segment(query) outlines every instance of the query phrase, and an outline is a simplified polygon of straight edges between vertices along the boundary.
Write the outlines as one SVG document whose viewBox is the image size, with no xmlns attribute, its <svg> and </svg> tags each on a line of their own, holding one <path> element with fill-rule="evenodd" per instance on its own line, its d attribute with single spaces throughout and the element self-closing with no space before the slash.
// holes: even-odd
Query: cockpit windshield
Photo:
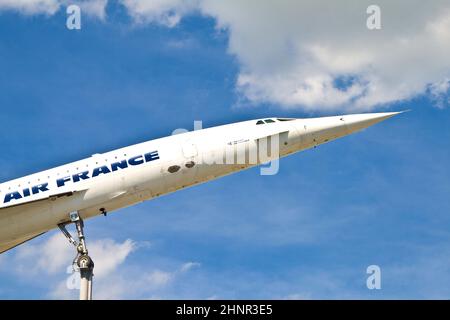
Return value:
<svg viewBox="0 0 450 320">
<path fill-rule="evenodd" d="M 258 120 L 256 123 L 256 125 L 259 125 L 271 123 L 275 123 L 276 121 L 273 119 L 265 119 L 263 120 Z M 296 120 L 294 119 L 296 118 L 276 118 L 276 120 L 281 122 L 286 121 Z"/>
</svg>

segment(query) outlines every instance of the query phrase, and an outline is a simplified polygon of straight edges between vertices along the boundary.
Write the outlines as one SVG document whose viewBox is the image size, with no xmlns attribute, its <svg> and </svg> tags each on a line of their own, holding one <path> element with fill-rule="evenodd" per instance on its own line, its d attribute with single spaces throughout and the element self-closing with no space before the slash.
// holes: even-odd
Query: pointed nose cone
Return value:
<svg viewBox="0 0 450 320">
<path fill-rule="evenodd" d="M 375 113 L 361 114 L 347 115 L 343 117 L 349 134 L 366 128 L 392 117 L 398 114 L 405 112 L 404 110 L 400 112 L 395 112 Z"/>
</svg>

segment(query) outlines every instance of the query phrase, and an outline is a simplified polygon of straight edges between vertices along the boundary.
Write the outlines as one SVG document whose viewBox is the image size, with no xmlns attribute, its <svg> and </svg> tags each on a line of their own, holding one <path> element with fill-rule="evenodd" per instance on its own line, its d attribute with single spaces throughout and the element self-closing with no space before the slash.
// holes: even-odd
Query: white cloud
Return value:
<svg viewBox="0 0 450 320">
<path fill-rule="evenodd" d="M 68 266 L 70 266 L 76 253 L 75 248 L 66 240 L 62 234 L 56 233 L 45 241 L 35 244 L 28 243 L 18 247 L 16 252 L 13 257 L 16 267 L 15 271 L 24 276 L 33 276 L 39 273 L 44 273 L 49 275 L 53 275 L 65 271 Z M 96 278 L 103 278 L 109 276 L 118 266 L 122 264 L 125 260 L 135 249 L 136 245 L 132 240 L 128 239 L 122 243 L 118 243 L 111 239 L 100 239 L 87 243 L 90 255 L 93 257 L 95 264 L 95 274 Z"/>
<path fill-rule="evenodd" d="M 369 31 L 366 26 L 366 9 L 372 2 L 367 0 L 342 2 L 334 2 L 325 0 L 309 1 L 284 0 L 263 2 L 254 0 L 245 1 L 231 0 L 226 1 L 184 0 L 119 0 L 136 23 L 155 23 L 171 27 L 177 26 L 183 16 L 197 12 L 215 19 L 218 30 L 226 30 L 229 34 L 229 52 L 237 57 L 240 64 L 240 71 L 235 85 L 243 103 L 251 104 L 265 102 L 274 103 L 286 108 L 302 108 L 306 110 L 327 109 L 368 110 L 376 106 L 409 99 L 427 92 L 438 107 L 448 106 L 448 82 L 450 66 L 450 3 L 445 0 L 438 0 L 428 3 L 419 0 L 399 1 L 380 0 L 382 30 Z M 14 10 L 28 15 L 37 14 L 53 15 L 62 7 L 71 3 L 78 4 L 87 15 L 105 19 L 108 0 L 0 0 L 0 10 Z"/>
<path fill-rule="evenodd" d="M 76 251 L 72 245 L 66 240 L 62 234 L 56 233 L 44 242 L 36 244 L 27 243 L 18 247 L 14 258 L 16 266 L 16 272 L 24 276 L 33 276 L 39 273 L 54 274 L 63 270 L 65 270 L 65 267 L 70 264 L 75 256 Z"/>
<path fill-rule="evenodd" d="M 86 14 L 97 18 L 104 19 L 106 15 L 106 7 L 109 0 L 0 0 L 0 10 L 6 10 L 15 11 L 27 15 L 38 15 L 36 14 L 54 15 L 61 7 L 65 7 L 71 4 L 75 4 L 80 6 L 82 14 Z"/>
<path fill-rule="evenodd" d="M 287 108 L 302 108 L 306 110 L 322 110 L 345 109 L 349 111 L 371 109 L 377 106 L 410 99 L 424 93 L 429 94 L 437 107 L 448 106 L 448 81 L 450 69 L 450 3 L 446 0 L 436 0 L 430 3 L 417 0 L 400 1 L 378 0 L 376 4 L 381 8 L 382 29 L 373 31 L 366 28 L 367 7 L 373 3 L 368 0 L 339 2 L 326 0 L 308 1 L 284 0 L 277 1 L 199 0 L 119 0 L 136 23 L 155 23 L 171 27 L 176 26 L 184 16 L 195 13 L 214 18 L 218 29 L 227 31 L 229 35 L 229 52 L 237 57 L 240 67 L 236 88 L 242 104 L 272 103 Z M 51 15 L 70 3 L 78 4 L 87 15 L 105 19 L 108 0 L 0 0 L 0 10 L 14 10 L 28 15 L 35 14 Z"/>
<path fill-rule="evenodd" d="M 119 242 L 107 238 L 87 241 L 89 252 L 95 263 L 94 276 L 94 299 L 119 299 L 153 297 L 164 297 L 166 290 L 178 280 L 184 279 L 192 269 L 200 267 L 200 263 L 196 262 L 175 263 L 171 268 L 149 267 L 144 263 L 131 263 L 127 261 L 132 253 L 138 250 L 147 251 L 151 246 L 149 242 L 137 243 L 129 239 Z M 8 256 L 0 256 L 0 262 L 8 261 L 8 264 L 0 263 L 0 271 L 12 273 L 21 279 L 25 279 L 30 285 L 37 284 L 49 289 L 45 297 L 52 299 L 77 299 L 79 290 L 69 289 L 68 284 L 75 286 L 79 279 L 79 273 L 72 273 L 71 264 L 76 253 L 75 249 L 65 238 L 62 234 L 57 232 L 52 236 L 27 243 L 10 252 Z M 14 265 L 13 269 L 5 267 L 8 265 Z"/>
<path fill-rule="evenodd" d="M 325 0 L 309 1 L 283 0 L 279 1 L 192 1 L 189 6 L 186 1 L 179 0 L 161 1 L 142 1 L 123 0 L 131 15 L 140 22 L 153 22 L 171 26 L 178 24 L 181 15 L 195 11 L 194 4 L 203 15 L 216 18 L 217 28 L 229 31 L 229 52 L 238 58 L 241 68 L 237 81 L 237 89 L 247 101 L 252 103 L 271 102 L 287 108 L 320 109 L 370 109 L 377 105 L 410 99 L 427 91 L 448 78 L 450 65 L 450 2 L 443 0 L 438 0 L 431 2 L 378 0 L 377 5 L 381 6 L 382 30 L 371 31 L 366 28 L 366 9 L 373 1 L 334 2 Z M 335 82 L 343 79 L 347 81 L 344 87 Z"/>
<path fill-rule="evenodd" d="M 48 297 L 49 299 L 62 300 L 66 300 L 77 299 L 79 293 L 74 290 L 68 290 L 67 288 L 66 281 L 62 281 L 57 284 L 55 288 L 54 288 L 49 292 Z"/>
<path fill-rule="evenodd" d="M 366 109 L 375 105 L 408 99 L 425 91 L 428 84 L 441 81 L 450 66 L 450 61 L 446 58 L 450 53 L 449 37 L 441 23 L 433 21 L 447 21 L 448 13 L 443 8 L 450 8 L 448 2 L 437 1 L 427 8 L 415 1 L 403 2 L 405 6 L 399 6 L 399 2 L 385 1 L 376 2 L 381 6 L 383 29 L 379 31 L 368 31 L 365 26 L 365 9 L 367 4 L 362 1 L 357 4 L 349 5 L 319 1 L 312 3 L 284 1 L 260 5 L 256 8 L 244 7 L 244 17 L 235 18 L 236 6 L 231 11 L 221 5 L 210 5 L 206 10 L 217 16 L 220 25 L 230 29 L 230 51 L 239 57 L 243 66 L 237 88 L 253 102 L 273 102 L 288 107 L 302 106 L 307 109 L 340 107 Z M 339 90 L 332 82 L 341 77 L 350 77 L 354 80 L 346 90 Z M 277 48 L 265 51 L 265 47 Z"/>
<path fill-rule="evenodd" d="M 450 105 L 450 98 L 448 92 L 449 94 L 450 86 L 450 79 L 448 78 L 440 82 L 434 83 L 429 86 L 429 90 L 432 97 L 435 103 L 435 104 L 438 108 L 442 108 L 446 106 L 446 105 Z"/>
<path fill-rule="evenodd" d="M 39 14 L 43 14 L 52 15 L 59 10 L 60 4 L 58 0 L 0 0 L 0 10 L 8 10 L 17 11 L 23 14 L 30 15 Z"/>
<path fill-rule="evenodd" d="M 136 245 L 132 240 L 128 239 L 122 243 L 118 243 L 111 239 L 103 239 L 101 240 L 93 241 L 92 244 L 88 244 L 89 253 L 93 257 L 95 265 L 95 274 L 96 278 L 104 278 L 109 276 L 113 272 L 117 269 L 117 267 L 124 263 L 124 262 L 131 252 L 132 253 L 135 249 Z"/>
<path fill-rule="evenodd" d="M 197 268 L 201 266 L 201 264 L 197 262 L 186 262 L 188 263 L 183 264 L 180 269 L 181 272 L 187 272 L 193 269 L 193 268 Z"/>
<path fill-rule="evenodd" d="M 80 6 L 82 14 L 86 13 L 86 14 L 90 16 L 100 18 L 98 19 L 104 20 L 106 16 L 106 8 L 108 1 L 109 0 L 75 0 L 77 1 L 69 0 L 65 0 L 65 5 L 75 4 Z"/>
<path fill-rule="evenodd" d="M 182 16 L 192 12 L 198 5 L 196 0 L 154 0 L 150 1 L 146 0 L 121 0 L 121 2 L 127 9 L 129 13 L 137 23 L 158 23 L 169 27 L 173 27 L 178 24 Z"/>
<path fill-rule="evenodd" d="M 145 279 L 147 283 L 153 287 L 158 287 L 163 286 L 169 283 L 173 278 L 174 274 L 172 273 L 159 270 L 155 270 L 150 273 L 145 275 Z"/>
<path fill-rule="evenodd" d="M 182 278 L 186 273 L 201 264 L 194 262 L 188 262 L 181 265 L 178 269 L 172 270 L 162 270 L 158 268 L 151 270 L 142 265 L 130 272 L 130 269 L 126 268 L 121 272 L 108 275 L 108 279 L 103 278 L 98 281 L 94 277 L 95 283 L 95 299 L 121 299 L 150 297 L 152 299 L 162 299 L 168 292 L 168 288 L 174 284 L 179 285 Z M 53 295 L 54 297 L 63 298 L 67 293 L 57 287 L 54 293 L 63 295 Z"/>
</svg>

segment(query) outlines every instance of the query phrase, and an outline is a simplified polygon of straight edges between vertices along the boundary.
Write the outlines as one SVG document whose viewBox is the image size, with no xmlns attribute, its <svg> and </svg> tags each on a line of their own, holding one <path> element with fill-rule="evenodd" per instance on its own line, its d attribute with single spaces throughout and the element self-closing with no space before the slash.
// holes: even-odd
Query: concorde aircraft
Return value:
<svg viewBox="0 0 450 320">
<path fill-rule="evenodd" d="M 34 174 L 0 184 L 0 253 L 4 252 L 52 229 L 59 227 L 70 241 L 76 246 L 81 265 L 90 263 L 84 239 L 83 220 L 93 217 L 233 173 L 254 166 L 275 161 L 281 157 L 316 146 L 361 130 L 395 115 L 401 112 L 385 112 L 302 119 L 286 118 L 266 118 L 235 123 L 198 130 L 170 136 L 130 146 L 101 154 L 95 154 L 88 158 Z M 78 242 L 73 239 L 64 227 L 71 223 L 75 223 L 78 236 Z"/>
<path fill-rule="evenodd" d="M 0 184 L 0 253 L 5 251 L 61 225 L 71 222 L 69 213 L 78 212 L 81 219 L 89 218 L 125 207 L 248 168 L 271 160 L 271 136 L 278 145 L 278 153 L 281 157 L 319 145 L 363 129 L 393 116 L 401 112 L 388 112 L 301 119 L 287 118 L 266 118 L 235 123 L 178 134 L 130 146 L 101 154 L 95 154 L 88 158 Z M 266 145 L 267 153 L 261 157 L 259 148 L 262 142 Z M 257 161 L 251 159 L 252 149 Z"/>
<path fill-rule="evenodd" d="M 278 159 L 293 153 L 308 149 L 366 128 L 402 112 L 385 112 L 304 119 L 284 118 L 266 118 L 235 123 L 174 135 L 138 144 L 101 154 L 95 154 L 88 158 L 0 184 L 0 254 L 52 229 L 59 227 L 63 233 L 76 248 L 77 254 L 74 261 L 81 275 L 80 299 L 92 299 L 92 280 L 94 263 L 88 254 L 83 228 L 85 219 L 100 215 L 191 186 L 205 182 L 261 164 L 277 164 Z M 78 242 L 66 229 L 67 224 L 74 224 L 77 232 Z M 276 173 L 278 166 L 266 168 L 266 174 Z"/>
</svg>

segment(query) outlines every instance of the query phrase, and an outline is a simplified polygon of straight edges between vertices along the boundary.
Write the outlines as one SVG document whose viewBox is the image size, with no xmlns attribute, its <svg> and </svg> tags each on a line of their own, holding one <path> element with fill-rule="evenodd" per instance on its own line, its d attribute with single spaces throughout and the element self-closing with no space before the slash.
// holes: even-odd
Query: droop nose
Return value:
<svg viewBox="0 0 450 320">
<path fill-rule="evenodd" d="M 348 134 L 367 128 L 375 124 L 390 118 L 398 114 L 405 112 L 404 110 L 400 112 L 395 112 L 377 113 L 361 114 L 349 115 L 343 116 L 345 123 L 347 127 Z"/>
<path fill-rule="evenodd" d="M 299 119 L 295 121 L 295 124 L 297 135 L 293 135 L 294 141 L 300 143 L 301 145 L 300 149 L 308 148 L 317 145 L 345 136 L 366 128 L 403 112 L 372 113 L 364 114 L 358 114 L 337 116 L 305 119 Z"/>
</svg>

